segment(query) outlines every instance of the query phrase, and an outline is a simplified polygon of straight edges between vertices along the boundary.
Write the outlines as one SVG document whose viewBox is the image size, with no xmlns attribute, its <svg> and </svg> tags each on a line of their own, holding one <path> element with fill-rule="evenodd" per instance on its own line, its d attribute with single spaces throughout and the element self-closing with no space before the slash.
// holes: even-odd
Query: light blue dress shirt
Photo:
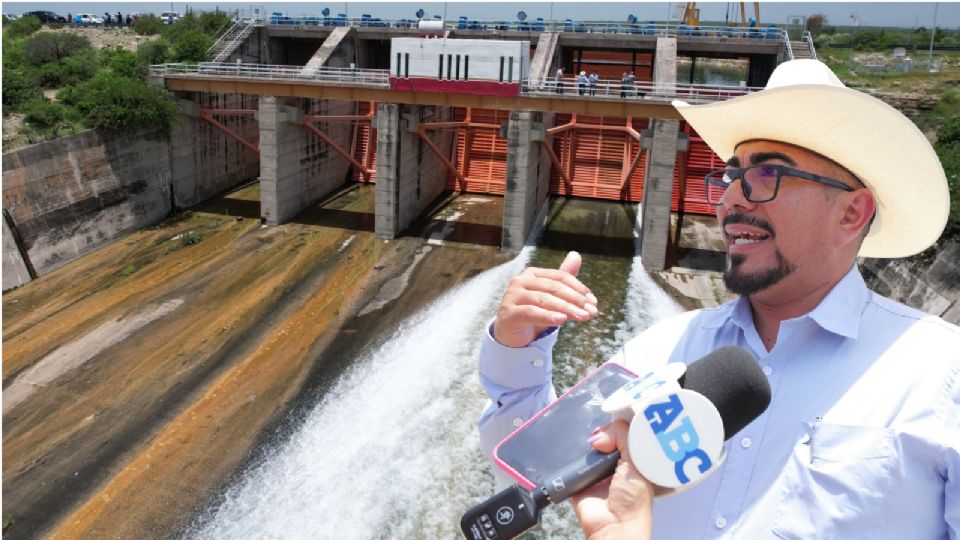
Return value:
<svg viewBox="0 0 960 540">
<path fill-rule="evenodd" d="M 641 374 L 667 362 L 691 363 L 719 347 L 734 344 L 750 351 L 769 378 L 773 397 L 768 410 L 726 443 L 727 460 L 714 474 L 688 491 L 654 501 L 654 538 L 662 539 L 728 538 L 759 539 L 958 539 L 960 528 L 960 328 L 869 291 L 855 266 L 811 313 L 782 322 L 775 347 L 767 352 L 754 326 L 749 302 L 742 298 L 717 307 L 688 312 L 656 324 L 626 344 L 613 359 Z M 488 456 L 500 440 L 556 397 L 551 383 L 552 349 L 557 332 L 548 333 L 526 348 L 508 348 L 497 343 L 487 331 L 479 362 L 481 382 L 492 399 L 479 423 L 481 444 Z M 497 471 L 498 486 L 506 485 L 510 478 Z"/>
</svg>

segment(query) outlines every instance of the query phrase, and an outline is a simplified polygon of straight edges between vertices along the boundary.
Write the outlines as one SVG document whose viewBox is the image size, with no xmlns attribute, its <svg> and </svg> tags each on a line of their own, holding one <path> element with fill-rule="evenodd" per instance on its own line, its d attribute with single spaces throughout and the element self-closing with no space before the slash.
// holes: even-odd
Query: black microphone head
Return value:
<svg viewBox="0 0 960 540">
<path fill-rule="evenodd" d="M 743 348 L 736 346 L 726 346 L 715 350 L 702 358 L 688 365 L 685 374 L 680 380 L 681 387 L 698 392 L 710 400 L 718 409 L 724 425 L 724 440 L 729 439 L 765 411 L 771 401 L 771 390 L 766 376 L 755 359 Z"/>
</svg>

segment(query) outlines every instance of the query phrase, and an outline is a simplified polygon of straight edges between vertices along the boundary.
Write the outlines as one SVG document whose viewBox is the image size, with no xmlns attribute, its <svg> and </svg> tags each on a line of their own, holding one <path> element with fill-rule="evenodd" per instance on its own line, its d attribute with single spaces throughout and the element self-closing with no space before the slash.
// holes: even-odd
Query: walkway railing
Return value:
<svg viewBox="0 0 960 540">
<path fill-rule="evenodd" d="M 525 96 L 578 99 L 636 99 L 658 101 L 681 99 L 693 102 L 704 102 L 719 101 L 757 91 L 762 88 L 741 86 L 677 84 L 666 85 L 643 81 L 624 86 L 620 80 L 602 79 L 593 87 L 586 85 L 581 89 L 576 79 L 566 79 L 558 83 L 555 79 L 531 83 L 528 79 L 522 82 L 520 92 Z M 315 81 L 348 86 L 389 89 L 389 70 L 322 67 L 309 69 L 299 66 L 203 62 L 198 64 L 187 64 L 183 63 L 154 65 L 150 67 L 150 76 L 159 77 L 176 74 L 187 74 L 205 77 L 236 77 L 261 80 L 286 80 Z"/>
<path fill-rule="evenodd" d="M 620 21 L 603 21 L 583 22 L 570 20 L 558 21 L 506 21 L 472 20 L 462 17 L 458 20 L 444 21 L 445 30 L 471 30 L 537 32 L 563 32 L 644 35 L 666 37 L 716 37 L 779 40 L 789 40 L 786 30 L 778 27 L 748 28 L 713 26 L 692 26 L 674 23 L 631 23 Z M 267 24 L 274 26 L 305 27 L 407 28 L 416 29 L 419 21 L 414 19 L 388 20 L 365 15 L 360 18 L 347 18 L 343 15 L 322 17 L 314 16 L 287 16 L 275 13 L 266 20 Z"/>
<path fill-rule="evenodd" d="M 644 81 L 624 85 L 620 80 L 610 80 L 600 79 L 595 86 L 586 85 L 582 87 L 575 79 L 559 81 L 548 80 L 531 84 L 529 81 L 524 81 L 521 91 L 522 95 L 559 98 L 567 97 L 576 99 L 587 98 L 624 99 L 665 101 L 663 100 L 681 99 L 689 102 L 698 103 L 720 101 L 762 90 L 757 87 L 714 85 L 701 85 L 677 83 L 673 85 L 667 85 Z"/>
<path fill-rule="evenodd" d="M 808 47 L 811 59 L 817 60 L 817 56 L 812 35 L 810 31 L 805 31 L 802 37 L 803 41 L 805 41 Z"/>
<path fill-rule="evenodd" d="M 223 76 L 249 78 L 264 80 L 293 80 L 316 81 L 374 88 L 389 88 L 389 70 L 321 67 L 313 69 L 306 69 L 302 66 L 202 62 L 198 64 L 179 63 L 151 65 L 150 76 L 164 76 L 172 74 L 194 74 L 202 76 Z"/>
</svg>

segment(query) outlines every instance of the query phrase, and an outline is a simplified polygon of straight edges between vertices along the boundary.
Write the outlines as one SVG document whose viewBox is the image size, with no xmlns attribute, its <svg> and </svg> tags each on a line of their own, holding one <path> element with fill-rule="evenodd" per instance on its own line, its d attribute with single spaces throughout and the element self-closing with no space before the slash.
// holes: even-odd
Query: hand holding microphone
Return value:
<svg viewBox="0 0 960 540">
<path fill-rule="evenodd" d="M 617 450 L 621 457 L 612 476 L 589 487 L 572 497 L 573 506 L 585 536 L 589 540 L 596 538 L 629 538 L 635 540 L 644 540 L 650 538 L 652 527 L 652 506 L 655 486 L 639 473 L 630 459 L 628 436 L 629 424 L 623 420 L 618 420 L 596 433 L 591 439 L 593 447 L 600 452 L 609 453 Z"/>
<path fill-rule="evenodd" d="M 631 512 L 628 507 L 632 498 L 644 505 L 647 487 L 610 491 L 611 481 L 606 479 L 617 472 L 620 487 L 627 487 L 646 480 L 667 489 L 659 494 L 689 488 L 719 468 L 724 458 L 723 442 L 733 436 L 765 411 L 771 399 L 771 391 L 766 377 L 755 360 L 743 348 L 728 346 L 717 350 L 689 365 L 671 364 L 626 384 L 603 401 L 602 410 L 617 421 L 607 434 L 596 441 L 607 454 L 590 449 L 551 466 L 539 480 L 524 487 L 514 485 L 468 511 L 461 520 L 461 530 L 470 540 L 494 540 L 515 537 L 539 523 L 542 509 L 582 492 L 582 496 L 577 505 L 578 515 L 587 520 L 582 524 L 587 535 L 613 527 L 643 525 L 643 510 Z M 576 434 L 577 426 L 564 427 L 561 403 L 576 403 L 583 399 L 583 391 L 577 390 L 593 377 L 588 377 L 500 443 L 494 453 L 527 434 L 561 432 L 575 438 L 588 436 Z M 557 441 L 548 436 L 539 451 L 546 458 Z M 628 421 L 627 442 L 622 442 L 624 426 Z M 619 449 L 631 448 L 624 460 Z M 614 445 L 604 438 L 612 435 Z M 548 430 L 538 426 L 554 426 Z"/>
</svg>

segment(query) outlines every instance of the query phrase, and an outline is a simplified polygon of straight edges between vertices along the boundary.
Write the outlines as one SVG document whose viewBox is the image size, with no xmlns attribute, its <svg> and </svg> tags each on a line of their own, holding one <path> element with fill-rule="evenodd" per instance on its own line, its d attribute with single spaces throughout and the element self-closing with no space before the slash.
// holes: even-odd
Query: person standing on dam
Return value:
<svg viewBox="0 0 960 540">
<path fill-rule="evenodd" d="M 898 258 L 922 252 L 940 237 L 949 216 L 949 197 L 944 170 L 926 137 L 901 112 L 871 96 L 845 87 L 826 65 L 816 60 L 793 60 L 778 65 L 763 91 L 699 107 L 676 100 L 673 105 L 727 166 L 706 175 L 706 197 L 714 205 L 726 246 L 725 286 L 740 297 L 718 307 L 692 311 L 657 323 L 623 346 L 613 359 L 641 375 L 669 362 L 689 363 L 724 345 L 744 347 L 759 363 L 774 393 L 769 408 L 727 443 L 725 463 L 699 486 L 653 502 L 653 538 L 826 538 L 935 539 L 960 537 L 960 328 L 868 290 L 857 266 L 857 257 Z M 561 324 L 588 320 L 598 315 L 597 299 L 577 277 L 582 258 L 572 251 L 558 269 L 528 268 L 508 284 L 496 317 L 485 333 L 479 360 L 480 380 L 491 399 L 479 422 L 481 445 L 488 456 L 497 443 L 554 399 L 552 350 Z M 615 497 L 575 505 L 581 525 L 603 522 L 622 500 Z M 509 478 L 495 470 L 500 488 Z M 613 477 L 617 490 L 632 489 Z M 634 491 L 642 497 L 646 487 L 641 484 Z"/>
</svg>

